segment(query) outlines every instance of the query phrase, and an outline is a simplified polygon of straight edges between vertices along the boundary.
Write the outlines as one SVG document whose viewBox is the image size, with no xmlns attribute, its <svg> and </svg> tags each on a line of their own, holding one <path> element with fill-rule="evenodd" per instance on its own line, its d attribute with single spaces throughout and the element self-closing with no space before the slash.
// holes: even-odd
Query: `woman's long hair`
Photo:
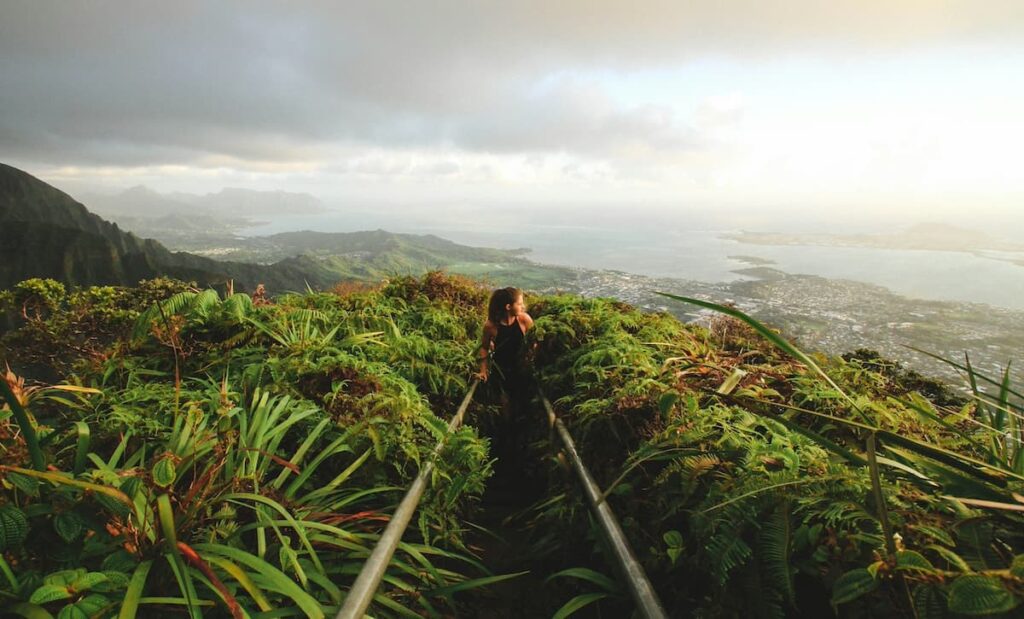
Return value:
<svg viewBox="0 0 1024 619">
<path fill-rule="evenodd" d="M 508 313 L 506 306 L 514 304 L 516 300 L 523 293 L 520 289 L 513 287 L 509 287 L 494 290 L 490 298 L 488 309 L 488 318 L 492 324 L 496 325 L 505 323 Z"/>
</svg>

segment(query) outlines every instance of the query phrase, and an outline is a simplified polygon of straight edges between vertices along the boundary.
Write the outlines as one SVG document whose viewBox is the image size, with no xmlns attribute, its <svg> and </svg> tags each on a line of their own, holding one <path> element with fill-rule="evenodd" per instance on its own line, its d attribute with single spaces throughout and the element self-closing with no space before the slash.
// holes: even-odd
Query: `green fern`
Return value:
<svg viewBox="0 0 1024 619">
<path fill-rule="evenodd" d="M 781 593 L 783 598 L 790 607 L 795 605 L 794 569 L 790 564 L 790 555 L 792 550 L 793 534 L 789 503 L 781 504 L 768 518 L 761 527 L 758 537 L 758 553 L 764 573 L 764 581 Z"/>
<path fill-rule="evenodd" d="M 736 529 L 729 527 L 711 537 L 705 547 L 706 554 L 711 563 L 711 571 L 720 586 L 725 586 L 731 572 L 738 567 L 743 565 L 753 556 L 753 551 Z"/>
<path fill-rule="evenodd" d="M 723 602 L 727 607 L 737 607 L 742 610 L 743 615 L 758 619 L 784 619 L 787 615 L 782 595 L 776 587 L 766 581 L 766 575 L 758 565 L 751 564 L 744 567 L 733 580 Z M 741 594 L 736 600 L 736 592 Z M 735 599 L 729 600 L 729 596 Z"/>
<path fill-rule="evenodd" d="M 254 308 L 251 297 L 244 293 L 236 293 L 231 295 L 222 303 L 222 307 L 226 315 L 232 319 L 237 323 L 243 322 L 245 318 L 251 315 Z"/>
</svg>

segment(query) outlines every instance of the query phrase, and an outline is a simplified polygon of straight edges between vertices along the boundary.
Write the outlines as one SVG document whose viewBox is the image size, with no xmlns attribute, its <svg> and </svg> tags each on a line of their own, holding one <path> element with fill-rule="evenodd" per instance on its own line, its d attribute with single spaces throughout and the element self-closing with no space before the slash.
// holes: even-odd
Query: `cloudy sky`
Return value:
<svg viewBox="0 0 1024 619">
<path fill-rule="evenodd" d="M 1024 3 L 1019 0 L 698 1 L 418 2 L 139 2 L 0 0 L 0 159 L 65 188 L 120 188 L 141 184 L 163 191 L 215 191 L 225 186 L 306 191 L 338 203 L 633 204 L 665 209 L 682 208 L 874 213 L 967 214 L 999 219 L 1024 207 L 1020 149 L 1024 146 Z"/>
</svg>

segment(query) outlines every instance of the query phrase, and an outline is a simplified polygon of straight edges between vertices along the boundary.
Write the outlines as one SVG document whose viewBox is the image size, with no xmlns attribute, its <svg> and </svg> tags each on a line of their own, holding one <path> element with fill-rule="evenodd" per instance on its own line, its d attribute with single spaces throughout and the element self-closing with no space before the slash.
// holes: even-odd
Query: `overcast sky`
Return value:
<svg viewBox="0 0 1024 619">
<path fill-rule="evenodd" d="M 779 209 L 872 214 L 892 209 L 924 216 L 961 213 L 997 219 L 1024 207 L 1020 150 L 1024 144 L 1024 2 L 1017 0 L 706 1 L 380 2 L 190 2 L 0 0 L 0 159 L 65 188 L 122 187 L 143 184 L 162 191 L 215 191 L 225 186 L 306 191 L 330 200 L 415 203 L 636 204 L 660 208 Z"/>
</svg>

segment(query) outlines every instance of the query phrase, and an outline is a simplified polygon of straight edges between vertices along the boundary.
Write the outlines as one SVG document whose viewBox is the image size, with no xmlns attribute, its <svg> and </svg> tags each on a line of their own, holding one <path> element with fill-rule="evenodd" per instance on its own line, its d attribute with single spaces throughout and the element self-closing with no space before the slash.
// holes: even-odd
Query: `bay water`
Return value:
<svg viewBox="0 0 1024 619">
<path fill-rule="evenodd" d="M 552 223 L 536 218 L 501 217 L 496 225 L 481 225 L 481 217 L 433 217 L 425 215 L 396 214 L 383 209 L 275 217 L 240 231 L 244 236 L 259 236 L 288 231 L 348 232 L 377 229 L 414 234 L 433 234 L 464 245 L 508 249 L 529 248 L 528 258 L 536 262 L 594 269 L 609 269 L 655 277 L 669 277 L 710 282 L 732 281 L 749 277 L 735 272 L 752 266 L 749 257 L 771 262 L 764 265 L 789 273 L 852 280 L 882 286 L 901 296 L 924 299 L 983 303 L 1009 309 L 1024 310 L 1024 267 L 1010 260 L 1024 260 L 1024 254 L 992 252 L 977 254 L 949 251 L 884 249 L 853 247 L 777 245 L 756 245 L 723 238 L 737 230 L 697 225 L 691 227 L 677 223 L 662 225 L 621 220 L 616 222 Z"/>
</svg>

